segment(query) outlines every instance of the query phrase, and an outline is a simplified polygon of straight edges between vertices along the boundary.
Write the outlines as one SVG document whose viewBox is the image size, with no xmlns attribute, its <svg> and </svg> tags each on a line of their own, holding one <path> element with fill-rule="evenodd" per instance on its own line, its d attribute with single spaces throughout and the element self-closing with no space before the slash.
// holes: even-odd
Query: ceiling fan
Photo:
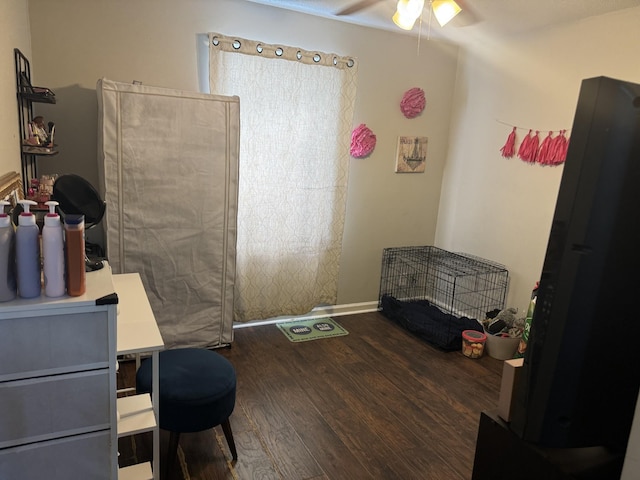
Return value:
<svg viewBox="0 0 640 480">
<path fill-rule="evenodd" d="M 395 24 L 399 27 L 406 30 L 411 30 L 415 22 L 423 12 L 425 0 L 398 0 L 397 9 L 392 18 Z M 446 25 L 449 21 L 462 11 L 459 5 L 453 0 L 430 0 L 429 4 L 438 23 L 442 26 Z M 360 0 L 335 13 L 339 16 L 349 15 L 369 7 L 384 0 Z"/>
</svg>

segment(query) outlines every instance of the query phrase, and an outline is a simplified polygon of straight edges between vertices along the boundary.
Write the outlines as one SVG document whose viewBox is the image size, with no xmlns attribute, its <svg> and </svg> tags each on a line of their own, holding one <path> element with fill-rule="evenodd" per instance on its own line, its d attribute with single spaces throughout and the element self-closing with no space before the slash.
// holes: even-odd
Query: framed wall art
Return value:
<svg viewBox="0 0 640 480">
<path fill-rule="evenodd" d="M 424 173 L 425 171 L 428 138 L 416 136 L 400 136 L 398 140 L 396 163 L 396 173 Z"/>
</svg>

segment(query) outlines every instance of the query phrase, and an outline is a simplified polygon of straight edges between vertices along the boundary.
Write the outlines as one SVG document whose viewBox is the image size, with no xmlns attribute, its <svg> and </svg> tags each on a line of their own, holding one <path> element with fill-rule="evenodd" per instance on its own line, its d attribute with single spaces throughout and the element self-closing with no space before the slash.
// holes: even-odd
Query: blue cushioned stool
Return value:
<svg viewBox="0 0 640 480">
<path fill-rule="evenodd" d="M 201 431 L 221 425 L 232 455 L 233 460 L 237 460 L 237 453 L 229 421 L 235 405 L 236 387 L 236 376 L 234 368 L 228 360 L 219 354 L 210 350 L 195 348 L 181 348 L 159 352 L 159 427 L 170 432 L 166 472 L 169 471 L 176 457 L 180 433 Z M 150 393 L 152 384 L 152 365 L 151 358 L 143 361 L 136 375 L 136 390 L 140 393 Z"/>
</svg>

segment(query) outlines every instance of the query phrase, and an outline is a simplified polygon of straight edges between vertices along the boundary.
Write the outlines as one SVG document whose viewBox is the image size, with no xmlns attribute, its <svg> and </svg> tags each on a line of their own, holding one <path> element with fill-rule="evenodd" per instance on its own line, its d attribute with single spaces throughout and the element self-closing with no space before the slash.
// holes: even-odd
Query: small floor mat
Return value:
<svg viewBox="0 0 640 480">
<path fill-rule="evenodd" d="M 319 339 L 348 335 L 346 330 L 331 318 L 327 318 L 288 321 L 279 323 L 276 325 L 291 342 L 301 342 Z"/>
</svg>

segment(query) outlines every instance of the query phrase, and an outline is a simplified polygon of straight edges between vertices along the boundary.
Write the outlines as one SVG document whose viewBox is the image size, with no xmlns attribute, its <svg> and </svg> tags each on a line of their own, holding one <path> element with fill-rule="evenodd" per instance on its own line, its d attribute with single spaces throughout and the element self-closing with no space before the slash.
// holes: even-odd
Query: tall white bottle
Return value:
<svg viewBox="0 0 640 480">
<path fill-rule="evenodd" d="M 14 228 L 9 217 L 4 211 L 6 206 L 11 204 L 3 199 L 0 203 L 0 302 L 13 300 L 16 296 L 15 257 L 15 237 Z"/>
<path fill-rule="evenodd" d="M 29 211 L 31 205 L 36 205 L 36 202 L 28 200 L 22 200 L 18 202 L 23 206 L 23 212 L 20 214 L 15 234 L 16 242 L 16 258 L 18 293 L 20 297 L 27 298 L 31 298 L 39 296 L 41 292 L 40 246 L 39 231 L 34 214 Z"/>
<path fill-rule="evenodd" d="M 59 297 L 65 294 L 65 268 L 64 239 L 62 225 L 60 217 L 56 212 L 57 201 L 49 201 L 45 203 L 49 208 L 49 213 L 45 216 L 44 225 L 42 232 L 42 245 L 43 265 L 44 283 L 45 295 L 49 297 Z"/>
</svg>

